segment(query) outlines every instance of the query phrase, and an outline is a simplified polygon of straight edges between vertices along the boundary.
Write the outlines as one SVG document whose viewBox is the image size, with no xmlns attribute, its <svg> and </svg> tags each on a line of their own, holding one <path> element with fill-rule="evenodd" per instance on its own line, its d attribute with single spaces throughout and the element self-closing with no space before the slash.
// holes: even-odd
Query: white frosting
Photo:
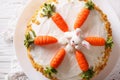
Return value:
<svg viewBox="0 0 120 80">
<path fill-rule="evenodd" d="M 79 73 L 81 73 L 82 72 L 78 65 L 76 58 L 74 53 L 66 53 L 65 57 L 63 61 L 59 67 L 57 68 L 58 74 L 56 76 L 61 80 L 80 80 L 80 77 L 77 77 Z M 84 6 L 84 2 L 78 2 L 78 0 L 72 1 L 73 2 L 69 2 L 66 0 L 60 0 L 58 1 L 62 4 L 57 4 L 56 7 L 57 7 L 56 11 L 60 13 L 61 15 L 65 20 L 69 27 L 70 32 L 71 31 L 73 30 L 73 26 L 78 13 Z M 102 21 L 100 20 L 100 16 L 98 14 L 95 10 L 92 10 L 88 18 L 81 28 L 85 37 L 90 36 L 98 36 L 106 38 L 106 33 L 104 29 L 104 25 Z M 48 66 L 49 65 L 51 60 L 58 50 L 62 47 L 64 48 L 66 46 L 63 46 L 58 43 L 55 44 L 43 46 L 34 46 L 34 47 L 31 52 L 32 55 L 37 63 L 39 63 L 44 66 Z M 39 25 L 32 24 L 32 27 L 34 31 L 35 31 L 37 35 L 48 35 L 56 37 L 59 40 L 64 34 L 56 25 L 52 20 L 51 18 L 47 19 L 48 18 L 40 18 L 39 13 L 37 19 L 42 23 Z M 91 46 L 89 50 L 83 47 L 82 46 L 81 50 L 85 56 L 90 66 L 94 66 L 96 62 L 97 64 L 98 62 L 98 57 L 102 56 L 101 52 L 105 51 L 104 50 L 104 47 L 97 47 Z"/>
</svg>

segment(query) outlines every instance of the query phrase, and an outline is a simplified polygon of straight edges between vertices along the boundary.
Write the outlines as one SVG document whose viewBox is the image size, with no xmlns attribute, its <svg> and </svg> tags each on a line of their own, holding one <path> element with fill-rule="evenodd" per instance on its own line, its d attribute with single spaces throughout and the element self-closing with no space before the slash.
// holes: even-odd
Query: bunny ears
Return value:
<svg viewBox="0 0 120 80">
<path fill-rule="evenodd" d="M 79 28 L 78 28 L 75 30 L 75 34 L 78 36 L 80 36 L 82 32 L 83 31 Z"/>
</svg>

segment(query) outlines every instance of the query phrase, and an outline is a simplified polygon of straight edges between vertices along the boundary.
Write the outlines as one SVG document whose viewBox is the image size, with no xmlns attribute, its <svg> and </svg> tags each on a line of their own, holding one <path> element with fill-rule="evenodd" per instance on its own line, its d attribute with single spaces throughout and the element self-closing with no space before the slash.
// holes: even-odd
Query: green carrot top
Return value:
<svg viewBox="0 0 120 80">
<path fill-rule="evenodd" d="M 108 48 L 109 46 L 110 50 L 113 46 L 114 42 L 113 43 L 113 38 L 112 37 L 108 37 L 106 43 L 105 47 Z"/>
<path fill-rule="evenodd" d="M 34 41 L 34 39 L 36 36 L 35 32 L 32 30 L 31 30 L 25 34 L 25 37 L 24 44 L 27 49 Z"/>
<path fill-rule="evenodd" d="M 81 77 L 85 80 L 89 80 L 94 76 L 94 72 L 92 67 L 91 69 L 89 69 L 86 71 L 81 73 Z"/>
<path fill-rule="evenodd" d="M 94 3 L 90 0 L 88 0 L 85 4 L 85 8 L 89 9 L 90 10 L 94 9 Z"/>
<path fill-rule="evenodd" d="M 46 70 L 45 68 L 44 72 L 50 79 L 53 75 L 53 74 L 57 74 L 57 70 L 51 67 L 46 67 Z"/>
<path fill-rule="evenodd" d="M 54 12 L 55 14 L 55 6 L 53 4 L 49 4 L 45 3 L 43 7 L 43 13 L 40 13 L 44 16 L 47 16 L 48 18 L 52 16 L 53 14 Z"/>
</svg>

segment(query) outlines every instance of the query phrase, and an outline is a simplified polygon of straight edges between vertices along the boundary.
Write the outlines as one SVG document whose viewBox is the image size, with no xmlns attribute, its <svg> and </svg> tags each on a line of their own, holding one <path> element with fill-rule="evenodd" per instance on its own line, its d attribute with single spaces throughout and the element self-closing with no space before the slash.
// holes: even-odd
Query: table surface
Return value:
<svg viewBox="0 0 120 80">
<path fill-rule="evenodd" d="M 27 2 L 29 0 L 0 0 L 0 33 L 5 31 L 9 26 L 8 24 L 11 19 L 13 19 L 13 17 L 17 17 L 14 15 L 19 14 L 17 13 L 20 8 L 20 7 L 24 6 Z M 4 78 L 6 74 L 8 74 L 9 71 L 10 73 L 11 63 L 11 59 L 14 57 L 15 53 L 13 49 L 10 47 L 13 47 L 12 43 L 10 44 L 11 43 L 6 44 L 1 38 L 0 40 L 0 80 L 5 80 Z"/>
<path fill-rule="evenodd" d="M 21 7 L 25 5 L 29 0 L 0 0 L 0 33 L 5 31 L 9 26 L 9 24 L 8 24 L 11 19 L 13 19 L 13 17 L 17 17 L 15 15 L 19 13 L 17 13 L 20 8 Z M 11 47 L 13 47 L 13 45 L 11 44 L 5 44 L 5 43 L 1 38 L 0 41 L 0 80 L 4 80 L 4 76 L 10 72 L 11 64 L 11 59 L 15 56 L 15 52 L 14 51 Z M 119 16 L 120 10 L 116 10 L 119 9 L 120 5 L 118 4 L 120 4 L 120 0 L 116 0 L 115 4 L 113 0 L 109 0 L 110 4 L 113 8 L 117 14 L 120 20 L 120 14 Z"/>
</svg>

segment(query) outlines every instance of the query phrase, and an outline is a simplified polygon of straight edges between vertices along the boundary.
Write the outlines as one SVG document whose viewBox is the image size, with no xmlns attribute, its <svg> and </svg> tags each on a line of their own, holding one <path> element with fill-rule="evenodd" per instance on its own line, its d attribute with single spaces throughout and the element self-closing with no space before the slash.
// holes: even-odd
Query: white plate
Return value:
<svg viewBox="0 0 120 80">
<path fill-rule="evenodd" d="M 31 0 L 27 6 L 25 8 L 19 19 L 17 24 L 16 27 L 14 38 L 14 43 L 16 54 L 20 63 L 21 66 L 26 74 L 29 78 L 31 80 L 49 80 L 47 79 L 34 69 L 31 64 L 27 56 L 26 50 L 24 46 L 24 35 L 26 27 L 26 25 L 28 21 L 36 10 L 38 7 L 39 9 L 40 4 L 44 1 L 46 0 Z M 120 52 L 120 45 L 119 47 L 120 41 L 120 36 L 119 38 L 120 31 L 119 29 L 120 23 L 115 13 L 108 3 L 104 0 L 105 1 L 101 0 L 94 0 L 97 5 L 108 15 L 109 20 L 111 23 L 112 30 L 113 32 L 113 36 L 115 44 L 113 50 L 111 54 L 108 62 L 106 67 L 101 72 L 94 80 L 104 80 L 109 74 L 115 66 L 120 56 L 119 54 Z"/>
</svg>

